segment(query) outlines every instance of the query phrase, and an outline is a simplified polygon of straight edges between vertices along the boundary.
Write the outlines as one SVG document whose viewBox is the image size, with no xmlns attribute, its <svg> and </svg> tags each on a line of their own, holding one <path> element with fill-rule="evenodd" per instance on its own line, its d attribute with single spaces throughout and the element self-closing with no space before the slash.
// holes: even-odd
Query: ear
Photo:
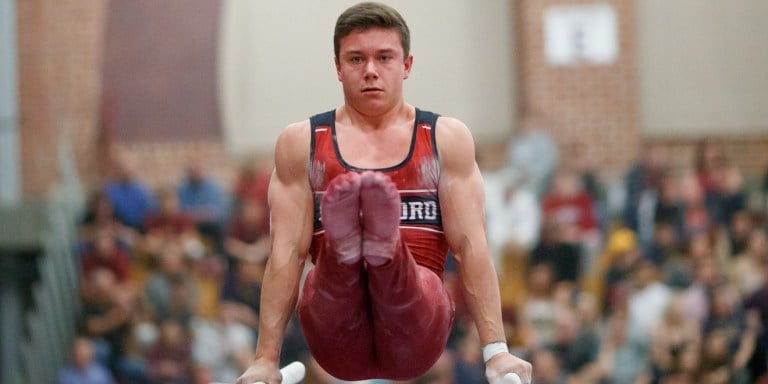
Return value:
<svg viewBox="0 0 768 384">
<path fill-rule="evenodd" d="M 404 61 L 404 75 L 403 79 L 408 79 L 409 76 L 411 72 L 413 63 L 413 55 L 409 55 Z"/>
<path fill-rule="evenodd" d="M 342 80 L 341 77 L 340 62 L 338 58 L 339 57 L 334 57 L 334 64 L 336 69 L 337 75 L 338 80 L 340 81 Z"/>
</svg>

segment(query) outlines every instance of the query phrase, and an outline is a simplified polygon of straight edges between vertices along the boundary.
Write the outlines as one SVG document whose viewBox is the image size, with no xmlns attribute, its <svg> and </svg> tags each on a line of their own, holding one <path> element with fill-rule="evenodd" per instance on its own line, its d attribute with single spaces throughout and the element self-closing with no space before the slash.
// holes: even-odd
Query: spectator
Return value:
<svg viewBox="0 0 768 384">
<path fill-rule="evenodd" d="M 71 358 L 71 363 L 58 371 L 56 384 L 112 384 L 115 382 L 110 372 L 107 367 L 103 365 L 94 358 L 94 352 L 92 342 L 89 338 L 82 336 L 77 336 L 72 343 Z"/>
<path fill-rule="evenodd" d="M 711 187 L 705 190 L 705 205 L 713 223 L 730 230 L 730 226 L 733 216 L 736 212 L 741 211 L 746 208 L 746 195 L 743 184 L 743 178 L 739 169 L 731 165 L 723 164 L 714 168 L 711 173 Z"/>
<path fill-rule="evenodd" d="M 213 250 L 220 253 L 224 251 L 223 246 L 223 226 L 226 221 L 228 212 L 228 204 L 227 199 L 223 191 L 216 182 L 205 174 L 202 164 L 198 161 L 192 161 L 187 170 L 186 177 L 178 188 L 177 192 L 182 211 L 191 217 L 201 234 L 209 239 L 212 243 Z"/>
<path fill-rule="evenodd" d="M 269 237 L 268 210 L 264 210 L 259 202 L 252 200 L 242 200 L 236 216 L 230 223 L 225 241 L 225 246 L 228 255 L 237 261 L 261 263 L 265 261 L 269 253 Z"/>
<path fill-rule="evenodd" d="M 581 276 L 582 271 L 581 266 L 581 255 L 579 247 L 574 242 L 572 227 L 565 224 L 554 222 L 544 224 L 541 237 L 540 242 L 531 252 L 530 264 L 547 263 L 553 266 L 555 273 L 555 282 L 565 281 L 573 283 L 577 282 Z"/>
<path fill-rule="evenodd" d="M 197 316 L 191 321 L 192 343 L 192 356 L 195 363 L 199 366 L 205 366 L 216 380 L 222 382 L 234 382 L 242 371 L 247 368 L 253 356 L 255 341 L 254 335 L 251 329 L 239 322 L 232 315 L 232 311 L 219 311 L 217 318 L 210 320 Z"/>
<path fill-rule="evenodd" d="M 730 282 L 737 288 L 742 297 L 749 297 L 764 285 L 767 279 L 762 267 L 764 263 L 768 262 L 768 235 L 764 229 L 756 228 L 751 230 L 744 252 L 734 257 L 731 266 L 729 277 Z"/>
<path fill-rule="evenodd" d="M 143 231 L 143 224 L 146 215 L 156 209 L 156 203 L 148 187 L 136 177 L 135 164 L 127 158 L 115 159 L 115 175 L 114 179 L 105 185 L 105 194 L 114 208 L 115 214 L 118 220 L 129 227 L 139 231 Z"/>
<path fill-rule="evenodd" d="M 97 269 L 101 268 L 105 268 L 110 270 L 120 283 L 128 283 L 130 272 L 130 262 L 128 254 L 119 247 L 112 231 L 107 228 L 101 228 L 96 231 L 93 243 L 86 247 L 81 258 L 81 263 L 83 274 L 86 279 Z"/>
<path fill-rule="evenodd" d="M 640 231 L 642 214 L 641 203 L 649 198 L 653 198 L 659 188 L 662 177 L 669 168 L 667 154 L 663 147 L 655 145 L 646 145 L 639 160 L 627 173 L 625 177 L 625 193 L 624 224 L 629 228 L 636 232 Z M 640 240 L 646 240 L 642 236 Z"/>
<path fill-rule="evenodd" d="M 552 350 L 544 348 L 540 348 L 533 351 L 531 355 L 530 360 L 533 366 L 533 383 L 538 384 L 566 384 L 568 381 L 562 369 L 562 363 L 556 354 Z"/>
<path fill-rule="evenodd" d="M 191 359 L 190 344 L 188 340 L 188 330 L 180 323 L 174 320 L 169 319 L 163 321 L 160 326 L 160 336 L 156 343 L 150 350 L 147 357 L 148 363 L 148 376 L 153 382 L 179 384 L 185 384 L 191 381 L 193 370 L 193 364 Z"/>
<path fill-rule="evenodd" d="M 650 357 L 654 372 L 657 378 L 662 377 L 668 374 L 682 371 L 693 375 L 698 368 L 698 356 L 701 345 L 701 327 L 697 321 L 686 316 L 684 312 L 684 307 L 680 305 L 681 298 L 675 295 L 668 302 L 661 320 L 653 329 L 651 337 Z"/>
<path fill-rule="evenodd" d="M 641 259 L 632 267 L 631 278 L 632 285 L 627 302 L 628 325 L 631 338 L 648 339 L 652 330 L 661 320 L 672 292 L 666 285 L 659 281 L 657 266 L 648 260 Z"/>
<path fill-rule="evenodd" d="M 485 174 L 486 188 L 487 232 L 489 245 L 497 270 L 503 276 L 507 276 L 505 272 L 506 264 L 504 259 L 529 252 L 537 242 L 541 227 L 541 209 L 536 197 L 530 190 L 523 188 L 523 176 L 518 172 L 508 168 L 497 172 L 491 175 Z"/>
<path fill-rule="evenodd" d="M 554 340 L 557 313 L 559 306 L 555 299 L 554 273 L 550 263 L 539 263 L 531 266 L 527 274 L 528 278 L 528 285 L 527 296 L 521 307 L 520 318 L 522 341 L 525 346 L 534 349 L 546 345 L 552 344 Z"/>
<path fill-rule="evenodd" d="M 271 177 L 273 165 L 270 161 L 260 161 L 255 164 L 251 163 L 245 164 L 241 167 L 236 183 L 233 189 L 236 205 L 236 207 L 240 207 L 244 202 L 249 201 L 253 202 L 260 206 L 263 212 L 269 212 L 267 192 Z M 269 226 L 269 220 L 268 215 L 262 218 L 263 222 L 262 225 Z"/>
<path fill-rule="evenodd" d="M 526 182 L 524 187 L 534 193 L 537 197 L 541 197 L 548 188 L 549 180 L 559 162 L 559 151 L 556 143 L 548 132 L 544 130 L 543 123 L 539 118 L 528 118 L 523 122 L 520 132 L 515 135 L 509 143 L 507 151 L 507 166 L 521 172 Z"/>
<path fill-rule="evenodd" d="M 705 204 L 704 194 L 701 186 L 698 181 L 693 175 L 685 175 L 681 181 L 681 194 L 683 206 L 683 234 L 685 237 L 702 232 L 709 232 L 712 228 L 712 221 Z"/>
<path fill-rule="evenodd" d="M 605 383 L 632 383 L 645 382 L 648 377 L 647 367 L 649 360 L 647 343 L 646 339 L 638 339 L 627 329 L 627 318 L 625 310 L 616 310 L 611 313 L 607 319 L 605 328 L 602 330 L 600 347 L 597 362 L 591 372 L 591 381 Z"/>
<path fill-rule="evenodd" d="M 154 319 L 161 321 L 172 319 L 186 325 L 197 309 L 197 288 L 194 282 L 189 276 L 189 272 L 183 252 L 180 245 L 176 243 L 167 243 L 159 257 L 159 270 L 151 272 L 147 278 L 145 288 L 145 296 L 149 308 Z"/>
<path fill-rule="evenodd" d="M 566 229 L 566 242 L 578 245 L 581 256 L 581 270 L 586 271 L 592 268 L 593 258 L 597 253 L 601 242 L 601 235 L 598 218 L 594 202 L 588 192 L 585 190 L 579 175 L 570 170 L 563 168 L 554 175 L 551 186 L 542 201 L 542 211 L 545 224 L 553 223 Z"/>
<path fill-rule="evenodd" d="M 759 289 L 744 299 L 744 307 L 749 313 L 747 314 L 748 318 L 759 319 L 759 333 L 756 342 L 755 350 L 748 364 L 748 369 L 753 380 L 761 382 L 768 382 L 768 344 L 768 279 Z M 761 269 L 764 275 L 768 277 L 768 262 L 764 261 L 761 265 Z"/>
<path fill-rule="evenodd" d="M 582 323 L 574 310 L 570 308 L 561 307 L 557 313 L 554 337 L 553 342 L 544 348 L 552 350 L 562 364 L 563 373 L 568 379 L 578 382 L 581 376 L 587 374 L 590 367 L 596 360 L 599 347 L 599 340 L 594 332 Z"/>
<path fill-rule="evenodd" d="M 741 210 L 733 213 L 728 227 L 729 253 L 729 257 L 735 257 L 745 252 L 748 247 L 752 233 L 756 226 L 751 213 L 745 210 Z"/>
<path fill-rule="evenodd" d="M 189 214 L 181 211 L 178 196 L 170 190 L 165 189 L 157 193 L 160 205 L 158 211 L 148 214 L 145 221 L 146 234 L 144 238 L 145 251 L 152 255 L 158 253 L 167 242 L 178 242 L 183 245 L 186 255 L 195 259 L 201 258 L 205 253 L 195 222 Z"/>
<path fill-rule="evenodd" d="M 99 191 L 90 196 L 85 212 L 79 222 L 79 237 L 80 241 L 86 244 L 91 243 L 95 240 L 97 232 L 101 229 L 108 229 L 114 233 L 121 247 L 128 249 L 132 247 L 136 235 L 135 231 L 118 221 L 113 208 L 112 204 L 103 192 Z"/>
<path fill-rule="evenodd" d="M 136 293 L 126 289 L 117 284 L 114 274 L 107 268 L 98 268 L 91 273 L 83 285 L 82 296 L 82 304 L 80 326 L 85 335 L 93 339 L 97 347 L 96 351 L 99 359 L 107 364 L 112 369 L 123 353 L 125 340 L 130 333 L 133 316 L 137 309 Z"/>
<path fill-rule="evenodd" d="M 728 383 L 747 383 L 749 375 L 746 366 L 755 349 L 756 336 L 759 331 L 759 321 L 756 316 L 752 315 L 748 318 L 746 313 L 742 310 L 739 296 L 734 288 L 727 284 L 720 284 L 711 291 L 709 315 L 704 325 L 705 342 L 704 355 L 704 369 L 716 375 L 723 375 L 715 372 L 725 368 Z"/>
<path fill-rule="evenodd" d="M 695 273 L 692 283 L 685 289 L 680 292 L 683 296 L 682 305 L 687 316 L 696 320 L 702 325 L 707 318 L 710 304 L 710 296 L 709 294 L 722 279 L 716 260 L 711 257 L 700 260 L 693 264 Z"/>
<path fill-rule="evenodd" d="M 221 295 L 222 300 L 221 309 L 223 311 L 231 312 L 228 316 L 254 329 L 257 329 L 260 306 L 261 290 L 261 284 L 264 271 L 264 267 L 262 263 L 256 263 L 244 262 L 236 264 L 234 270 L 229 273 L 225 280 Z"/>
</svg>

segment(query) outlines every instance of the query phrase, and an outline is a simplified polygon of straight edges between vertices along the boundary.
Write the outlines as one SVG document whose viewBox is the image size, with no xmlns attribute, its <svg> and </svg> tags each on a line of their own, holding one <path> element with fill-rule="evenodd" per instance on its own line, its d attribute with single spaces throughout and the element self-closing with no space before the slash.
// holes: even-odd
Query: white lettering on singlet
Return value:
<svg viewBox="0 0 768 384">
<path fill-rule="evenodd" d="M 410 201 L 408 202 L 401 202 L 401 214 L 400 219 L 405 221 L 420 220 L 436 220 L 438 217 L 438 206 L 436 202 L 432 201 Z"/>
</svg>

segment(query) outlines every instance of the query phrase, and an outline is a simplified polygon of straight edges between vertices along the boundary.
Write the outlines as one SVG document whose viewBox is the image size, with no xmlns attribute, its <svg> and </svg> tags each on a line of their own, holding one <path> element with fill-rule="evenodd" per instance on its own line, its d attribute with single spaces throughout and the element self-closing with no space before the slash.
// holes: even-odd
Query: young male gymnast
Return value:
<svg viewBox="0 0 768 384">
<path fill-rule="evenodd" d="M 236 383 L 280 383 L 279 358 L 285 327 L 295 308 L 312 355 L 327 372 L 342 380 L 376 379 L 411 380 L 427 371 L 443 352 L 453 322 L 454 306 L 442 282 L 443 268 L 449 248 L 457 261 L 463 293 L 483 346 L 488 381 L 498 383 L 507 373 L 516 373 L 524 383 L 531 383 L 531 364 L 508 353 L 502 323 L 498 283 L 486 242 L 482 177 L 475 162 L 473 138 L 463 122 L 418 109 L 404 101 L 403 84 L 412 70 L 409 29 L 399 13 L 387 5 L 361 2 L 340 14 L 334 32 L 335 69 L 343 90 L 344 103 L 336 109 L 288 126 L 281 134 L 275 147 L 275 169 L 269 189 L 271 213 L 271 253 L 263 284 L 259 337 L 255 360 Z M 299 295 L 300 279 L 308 254 L 314 264 Z"/>
</svg>

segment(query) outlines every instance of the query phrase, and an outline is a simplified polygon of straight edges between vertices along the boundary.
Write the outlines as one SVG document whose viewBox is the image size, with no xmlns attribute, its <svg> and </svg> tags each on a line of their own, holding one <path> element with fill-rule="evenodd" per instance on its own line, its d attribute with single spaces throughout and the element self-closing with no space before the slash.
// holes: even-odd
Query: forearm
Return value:
<svg viewBox="0 0 768 384">
<path fill-rule="evenodd" d="M 298 289 L 305 258 L 296 256 L 284 257 L 276 257 L 272 256 L 268 262 L 264 277 L 261 301 L 258 344 L 256 350 L 256 359 L 267 359 L 278 362 L 285 329 L 295 308 L 298 296 Z"/>
<path fill-rule="evenodd" d="M 458 268 L 461 276 L 461 286 L 467 306 L 476 326 L 482 346 L 494 342 L 506 342 L 502 320 L 499 289 L 496 273 L 490 258 L 479 255 L 463 256 Z"/>
</svg>

